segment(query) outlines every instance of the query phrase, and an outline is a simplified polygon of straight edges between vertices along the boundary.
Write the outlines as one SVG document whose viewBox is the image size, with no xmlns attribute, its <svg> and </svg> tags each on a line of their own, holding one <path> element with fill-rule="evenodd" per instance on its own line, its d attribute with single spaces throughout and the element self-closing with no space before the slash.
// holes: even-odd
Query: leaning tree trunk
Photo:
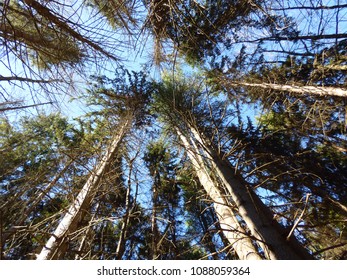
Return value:
<svg viewBox="0 0 347 280">
<path fill-rule="evenodd" d="M 228 85 L 235 86 L 243 86 L 260 88 L 267 89 L 271 89 L 280 91 L 284 91 L 296 94 L 308 94 L 322 96 L 330 96 L 347 97 L 347 90 L 342 88 L 326 86 L 327 87 L 321 86 L 313 86 L 291 85 L 278 84 L 266 83 L 256 83 L 236 82 L 232 82 Z"/>
<path fill-rule="evenodd" d="M 99 163 L 86 182 L 67 212 L 41 251 L 37 256 L 37 260 L 58 259 L 63 257 L 67 248 L 68 235 L 74 232 L 82 218 L 85 210 L 89 207 L 93 197 L 98 187 L 103 174 L 109 167 L 114 157 L 120 146 L 122 140 L 129 127 L 132 120 L 132 116 L 128 116 L 121 124 L 118 132 L 114 135 L 113 139 L 106 152 Z"/>
<path fill-rule="evenodd" d="M 176 127 L 176 132 L 187 152 L 189 158 L 192 164 L 201 184 L 213 202 L 214 208 L 224 235 L 230 243 L 241 260 L 260 260 L 262 259 L 254 245 L 253 245 L 249 236 L 239 223 L 233 211 L 210 176 L 204 163 L 199 151 L 192 141 L 190 142 Z"/>
<path fill-rule="evenodd" d="M 289 238 L 288 232 L 275 220 L 271 211 L 261 200 L 254 191 L 245 184 L 242 179 L 235 176 L 235 171 L 227 160 L 222 159 L 207 140 L 200 136 L 199 132 L 192 126 L 189 126 L 190 131 L 194 136 L 195 140 L 202 148 L 205 152 L 204 155 L 209 161 L 215 172 L 219 177 L 229 192 L 232 199 L 236 205 L 240 215 L 247 225 L 253 235 L 258 241 L 258 243 L 262 248 L 267 258 L 272 259 L 314 259 L 301 244 L 297 240 L 292 234 Z"/>
</svg>

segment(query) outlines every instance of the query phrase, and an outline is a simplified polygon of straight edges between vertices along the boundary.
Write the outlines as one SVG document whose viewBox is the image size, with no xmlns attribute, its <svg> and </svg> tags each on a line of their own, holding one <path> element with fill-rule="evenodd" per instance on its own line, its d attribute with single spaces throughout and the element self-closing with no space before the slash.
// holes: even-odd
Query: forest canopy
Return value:
<svg viewBox="0 0 347 280">
<path fill-rule="evenodd" d="M 304 1 L 256 0 L 145 0 L 79 1 L 2 0 L 0 7 L 0 259 L 133 260 L 263 260 L 347 260 L 347 29 L 347 5 L 337 0 Z"/>
</svg>

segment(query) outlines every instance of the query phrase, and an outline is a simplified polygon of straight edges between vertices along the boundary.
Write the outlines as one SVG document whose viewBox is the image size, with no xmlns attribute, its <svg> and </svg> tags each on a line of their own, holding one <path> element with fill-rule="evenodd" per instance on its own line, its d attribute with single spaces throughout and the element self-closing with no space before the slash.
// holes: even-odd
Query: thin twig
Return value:
<svg viewBox="0 0 347 280">
<path fill-rule="evenodd" d="M 295 229 L 298 225 L 304 214 L 307 207 L 307 205 L 309 198 L 311 195 L 309 192 L 306 196 L 305 204 L 304 208 L 301 213 L 299 218 L 297 219 L 292 228 L 290 232 L 287 237 L 287 240 L 289 240 Z"/>
</svg>

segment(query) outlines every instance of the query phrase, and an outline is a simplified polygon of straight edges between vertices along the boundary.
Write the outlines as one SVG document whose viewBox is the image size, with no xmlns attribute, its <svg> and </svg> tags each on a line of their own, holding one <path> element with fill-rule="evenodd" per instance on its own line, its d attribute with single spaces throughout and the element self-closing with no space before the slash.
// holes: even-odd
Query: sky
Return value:
<svg viewBox="0 0 347 280">
<path fill-rule="evenodd" d="M 293 17 L 298 24 L 298 28 L 305 33 L 314 33 L 318 34 L 322 33 L 345 32 L 344 26 L 347 24 L 347 12 L 338 14 L 339 18 L 339 23 L 335 25 L 336 17 L 332 10 L 291 10 Z M 109 38 L 112 40 L 118 41 L 122 44 L 127 42 L 136 43 L 136 49 L 132 48 L 127 50 L 121 49 L 115 54 L 127 61 L 126 62 L 127 67 L 134 70 L 140 69 L 142 65 L 151 59 L 153 48 L 151 38 L 137 37 L 131 40 L 124 37 L 119 36 L 119 38 Z M 27 104 L 50 102 L 52 98 L 46 96 L 36 88 L 30 92 L 25 84 L 21 83 L 15 89 L 10 86 L 8 82 L 0 82 L 0 102 L 4 102 L 4 98 L 12 99 L 24 99 Z M 66 91 L 72 96 L 63 93 L 55 92 L 54 98 L 57 103 L 52 106 L 45 107 L 45 110 L 52 111 L 56 111 L 59 103 L 62 113 L 73 118 L 83 113 L 86 109 L 83 103 L 76 99 L 72 102 L 71 98 L 76 96 L 72 87 Z M 11 75 L 7 68 L 10 65 L 11 70 L 18 76 L 24 76 L 26 71 L 13 57 L 7 58 L 2 51 L 2 57 L 0 57 L 0 75 L 7 76 Z M 91 17 L 87 17 L 86 7 L 80 7 L 74 16 L 78 21 L 83 22 L 92 27 L 94 24 L 98 31 L 106 32 L 110 28 L 101 24 L 101 21 L 95 20 L 96 16 L 95 12 Z M 113 62 L 107 60 L 101 68 L 90 63 L 82 70 L 90 74 L 105 74 L 108 76 L 112 75 L 112 69 L 118 66 Z M 80 78 L 77 72 L 71 71 L 66 74 L 74 76 L 75 84 L 77 91 L 85 90 L 85 79 Z M 316 5 L 324 5 L 329 6 L 341 3 L 341 0 L 320 0 L 315 2 Z M 309 5 L 305 0 L 292 0 L 290 1 L 281 1 L 285 4 L 296 5 Z M 160 76 L 160 69 L 153 67 L 151 73 L 154 78 Z M 271 48 L 280 49 L 284 45 L 278 44 L 272 44 Z M 298 46 L 288 42 L 283 44 L 291 45 L 294 52 Z M 275 53 L 268 53 L 267 55 L 276 59 Z M 11 111 L 7 115 L 12 116 L 19 113 Z M 37 110 L 29 109 L 29 113 L 35 114 Z M 73 1 L 75 6 L 80 6 L 79 1 Z M 11 92 L 11 96 L 6 95 L 5 91 Z M 252 35 L 252 29 L 249 34 L 245 33 L 246 36 Z M 104 71 L 101 69 L 109 69 L 110 71 Z M 42 110 L 43 106 L 36 109 Z"/>
</svg>

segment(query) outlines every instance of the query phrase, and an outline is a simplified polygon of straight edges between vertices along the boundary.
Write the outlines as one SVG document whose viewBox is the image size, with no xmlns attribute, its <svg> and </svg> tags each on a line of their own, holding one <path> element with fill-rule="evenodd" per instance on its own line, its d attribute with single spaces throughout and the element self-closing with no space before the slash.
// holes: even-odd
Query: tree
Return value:
<svg viewBox="0 0 347 280">
<path fill-rule="evenodd" d="M 144 160 L 148 168 L 153 180 L 152 189 L 152 213 L 151 228 L 152 236 L 151 245 L 152 259 L 181 259 L 185 258 L 184 254 L 181 249 L 188 243 L 184 228 L 182 228 L 182 206 L 180 196 L 182 183 L 177 178 L 178 165 L 175 162 L 175 155 L 164 143 L 162 139 L 155 142 L 150 142 L 144 156 Z"/>
<path fill-rule="evenodd" d="M 5 51 L 0 55 L 1 62 L 4 67 L 4 76 L 0 77 L 1 86 L 4 91 L 2 98 L 6 101 L 12 101 L 17 99 L 16 92 L 12 91 L 10 86 L 31 90 L 33 102 L 41 104 L 39 91 L 44 93 L 43 97 L 55 101 L 61 93 L 73 95 L 72 89 L 78 89 L 76 81 L 87 80 L 91 73 L 96 74 L 107 60 L 112 60 L 116 65 L 120 60 L 116 50 L 121 45 L 117 39 L 110 40 L 111 37 L 117 38 L 130 34 L 130 30 L 127 31 L 128 26 L 119 26 L 110 27 L 100 14 L 99 7 L 90 5 L 90 1 L 79 1 L 71 5 L 64 2 L 30 1 L 5 1 L 1 4 L 0 45 Z M 114 18 L 120 21 L 125 19 L 125 10 L 123 6 L 118 6 L 119 13 L 115 14 Z M 127 20 L 133 19 L 132 13 L 135 9 L 132 5 L 133 9 L 126 12 L 128 16 Z M 93 23 L 90 22 L 89 18 L 93 18 Z M 111 32 L 115 36 L 109 36 Z M 105 36 L 110 39 L 104 40 Z M 82 13 L 87 16 L 80 16 Z"/>
<path fill-rule="evenodd" d="M 188 143 L 196 147 L 193 150 L 196 157 L 200 153 L 208 160 L 209 168 L 215 172 L 235 204 L 240 216 L 245 222 L 255 240 L 261 241 L 258 243 L 262 248 L 266 257 L 272 259 L 296 259 L 301 258 L 308 259 L 312 258 L 292 235 L 285 240 L 285 229 L 273 219 L 273 215 L 267 207 L 259 198 L 253 190 L 248 187 L 240 177 L 232 176 L 235 172 L 230 163 L 224 160 L 224 156 L 214 145 L 201 130 L 205 129 L 204 127 L 200 128 L 204 123 L 202 114 L 199 119 L 195 119 L 196 112 L 199 112 L 198 106 L 199 102 L 199 89 L 191 85 L 183 84 L 175 80 L 173 84 L 168 81 L 168 86 L 162 85 L 157 96 L 157 102 L 155 105 L 163 120 L 172 125 L 187 150 L 191 149 Z M 194 163 L 198 171 L 203 167 L 208 168 L 202 163 Z M 216 192 L 216 188 L 211 185 L 206 190 Z M 201 179 L 201 184 L 204 185 L 208 178 Z M 180 116 L 180 121 L 176 116 Z M 260 213 L 257 209 L 261 209 Z"/>
<path fill-rule="evenodd" d="M 187 232 L 192 236 L 192 240 L 202 248 L 205 254 L 199 259 L 238 259 L 238 257 L 230 244 L 224 235 L 213 207 L 213 203 L 209 198 L 191 166 L 189 160 L 186 161 L 184 169 L 180 171 L 179 178 L 184 182 L 183 187 L 186 213 L 185 216 L 187 228 Z"/>
<path fill-rule="evenodd" d="M 183 144 L 196 171 L 198 178 L 213 202 L 215 211 L 224 234 L 235 250 L 240 259 L 247 260 L 247 259 L 260 260 L 261 258 L 245 231 L 239 223 L 236 216 L 226 200 L 215 185 L 207 171 L 200 155 L 200 152 L 194 144 L 190 144 L 178 129 L 177 133 Z"/>
<path fill-rule="evenodd" d="M 237 82 L 229 84 L 232 86 L 242 86 L 260 88 L 267 89 L 271 89 L 279 91 L 292 93 L 295 94 L 308 94 L 322 96 L 331 96 L 346 97 L 347 95 L 347 90 L 345 90 L 341 88 L 327 87 L 319 86 L 308 86 L 288 85 L 261 83 L 262 84 L 256 83 Z"/>
<path fill-rule="evenodd" d="M 205 1 L 201 3 L 196 1 L 155 1 L 146 1 L 148 12 L 145 25 L 152 34 L 154 38 L 154 57 L 157 64 L 164 61 L 163 48 L 165 42 L 169 42 L 173 45 L 174 51 L 185 57 L 188 62 L 195 64 L 205 61 L 210 57 L 214 55 L 220 55 L 222 44 L 229 45 L 231 40 L 226 39 L 228 33 L 238 31 L 241 25 L 247 25 L 252 22 L 251 15 L 254 10 L 257 10 L 257 0 L 249 6 L 249 2 L 243 0 L 227 1 Z"/>
<path fill-rule="evenodd" d="M 113 107 L 105 109 L 112 111 L 114 117 L 119 116 L 117 131 L 112 137 L 104 154 L 97 165 L 93 169 L 88 179 L 73 202 L 65 215 L 36 259 L 44 259 L 61 258 L 66 250 L 68 234 L 74 232 L 83 217 L 83 213 L 91 206 L 90 204 L 98 189 L 102 176 L 109 168 L 114 158 L 119 151 L 122 141 L 126 134 L 137 119 L 146 117 L 143 114 L 145 105 L 143 101 L 149 93 L 146 91 L 150 90 L 141 75 L 135 73 L 133 78 L 129 72 L 123 70 L 122 74 L 128 74 L 129 78 L 129 84 L 124 84 L 124 82 L 117 77 L 113 82 L 114 87 L 111 91 L 106 89 L 103 84 L 99 84 L 100 88 L 96 88 L 96 94 L 103 94 L 104 97 L 111 97 L 111 103 Z"/>
<path fill-rule="evenodd" d="M 298 1 L 237 0 L 175 1 L 159 0 L 137 1 L 62 1 L 24 0 L 0 2 L 1 90 L 0 158 L 0 256 L 9 259 L 28 259 L 37 257 L 48 259 L 344 259 L 347 244 L 345 230 L 347 199 L 345 184 L 347 171 L 346 150 L 346 35 L 343 29 L 347 6 L 334 0 L 327 5 Z M 66 98 L 67 94 L 85 103 L 87 114 L 70 121 L 58 114 L 43 114 L 49 104 L 60 105 L 60 96 Z M 136 69 L 139 61 L 146 63 L 146 73 L 127 71 L 125 65 L 134 59 L 136 63 L 130 66 Z M 152 51 L 157 72 L 165 67 L 164 74 L 156 76 L 146 55 Z M 39 117 L 22 118 L 19 123 L 13 120 L 29 111 Z"/>
<path fill-rule="evenodd" d="M 91 201 L 100 182 L 100 179 L 105 171 L 109 166 L 113 157 L 114 157 L 120 146 L 121 141 L 129 127 L 129 123 L 131 122 L 131 116 L 129 116 L 120 124 L 119 131 L 113 138 L 109 149 L 106 150 L 106 154 L 104 155 L 87 181 L 69 209 L 44 247 L 41 252 L 37 257 L 37 259 L 47 259 L 60 258 L 64 254 L 66 250 L 65 246 L 67 235 L 71 232 L 75 231 L 83 213 L 90 204 Z"/>
<path fill-rule="evenodd" d="M 76 164 L 74 154 L 81 146 L 84 136 L 81 130 L 73 128 L 61 114 L 41 115 L 35 118 L 23 118 L 18 125 L 12 125 L 3 118 L 1 124 L 1 145 L 2 159 L 1 177 L 2 225 L 3 229 L 1 239 L 2 257 L 9 258 L 26 258 L 30 256 L 30 251 L 36 248 L 40 239 L 34 237 L 40 229 L 42 224 L 46 224 L 45 220 L 49 221 L 51 214 L 56 214 L 66 202 L 63 187 L 60 193 L 55 193 L 55 189 L 64 181 L 64 176 L 71 175 Z M 28 244 L 32 239 L 32 249 L 20 246 L 20 240 L 27 240 Z M 81 162 L 86 151 L 80 153 Z"/>
</svg>

